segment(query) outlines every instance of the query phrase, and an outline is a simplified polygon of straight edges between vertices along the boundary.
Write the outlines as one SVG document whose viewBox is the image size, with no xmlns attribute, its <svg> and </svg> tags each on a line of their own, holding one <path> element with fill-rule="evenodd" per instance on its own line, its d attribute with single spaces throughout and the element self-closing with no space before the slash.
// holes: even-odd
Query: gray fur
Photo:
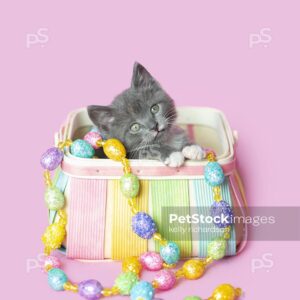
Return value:
<svg viewBox="0 0 300 300">
<path fill-rule="evenodd" d="M 161 86 L 141 64 L 135 62 L 134 66 L 131 87 L 124 91 L 114 99 L 111 105 L 107 106 L 98 106 L 92 105 L 87 108 L 89 116 L 93 123 L 109 138 L 116 138 L 123 142 L 127 150 L 129 158 L 133 158 L 158 159 L 164 162 L 174 152 L 181 152 L 184 147 L 191 144 L 184 130 L 175 125 L 177 114 L 174 102 Z M 133 132 L 130 127 L 135 123 L 140 124 L 140 132 Z M 159 105 L 159 110 L 157 114 L 151 112 L 152 105 Z"/>
</svg>

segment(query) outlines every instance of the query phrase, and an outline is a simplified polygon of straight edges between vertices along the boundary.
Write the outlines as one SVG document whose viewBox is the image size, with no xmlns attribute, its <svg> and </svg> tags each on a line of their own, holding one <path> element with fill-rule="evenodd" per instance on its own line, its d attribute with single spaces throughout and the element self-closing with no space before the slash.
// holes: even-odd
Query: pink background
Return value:
<svg viewBox="0 0 300 300">
<path fill-rule="evenodd" d="M 40 154 L 52 144 L 54 134 L 70 110 L 90 104 L 108 104 L 116 94 L 129 85 L 134 60 L 143 63 L 158 79 L 179 105 L 211 106 L 223 110 L 240 135 L 238 158 L 250 205 L 288 206 L 299 205 L 298 187 L 299 173 L 294 159 L 299 149 L 299 6 L 296 0 L 276 1 L 71 1 L 31 1 L 2 1 L 0 5 L 0 35 L 1 39 L 0 76 L 1 121 L 3 134 L 1 144 L 2 189 L 1 248 L 2 271 L 1 298 L 9 295 L 9 299 L 79 299 L 77 295 L 53 292 L 48 288 L 45 276 L 36 268 L 37 254 L 42 252 L 40 237 L 47 223 L 47 212 L 44 206 L 42 172 L 39 163 Z M 219 283 L 229 282 L 245 290 L 245 299 L 282 299 L 293 298 L 295 291 L 299 291 L 299 242 L 251 242 L 241 255 L 218 263 L 200 280 L 191 282 L 182 282 L 173 290 L 158 297 L 165 299 L 181 299 L 185 296 L 195 294 L 207 298 Z M 69 261 L 65 268 L 74 281 L 97 277 L 105 287 L 111 286 L 115 277 L 120 271 L 120 263 L 83 264 Z M 40 28 L 45 28 L 49 41 L 45 43 L 27 45 L 28 34 L 36 34 Z M 262 43 L 250 46 L 249 41 L 264 27 L 270 39 L 262 35 Z M 273 261 L 263 268 L 252 270 L 251 264 L 262 262 L 264 254 Z"/>
</svg>

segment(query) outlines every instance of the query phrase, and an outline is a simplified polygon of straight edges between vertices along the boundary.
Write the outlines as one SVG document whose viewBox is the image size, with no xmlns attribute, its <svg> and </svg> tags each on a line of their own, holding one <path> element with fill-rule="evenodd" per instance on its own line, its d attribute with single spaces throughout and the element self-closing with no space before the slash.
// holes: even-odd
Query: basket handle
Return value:
<svg viewBox="0 0 300 300">
<path fill-rule="evenodd" d="M 233 130 L 232 132 L 233 134 L 234 142 L 235 144 L 239 141 L 238 140 L 239 135 L 237 130 Z"/>
</svg>

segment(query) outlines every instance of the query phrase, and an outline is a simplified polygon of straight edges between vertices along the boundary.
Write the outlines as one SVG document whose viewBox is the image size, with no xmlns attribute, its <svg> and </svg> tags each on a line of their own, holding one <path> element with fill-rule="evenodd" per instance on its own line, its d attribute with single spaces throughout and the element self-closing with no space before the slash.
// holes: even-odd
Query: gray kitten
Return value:
<svg viewBox="0 0 300 300">
<path fill-rule="evenodd" d="M 92 105 L 87 108 L 89 116 L 92 121 L 107 138 L 116 138 L 123 142 L 127 150 L 129 158 L 142 159 L 156 159 L 161 161 L 171 167 L 178 167 L 183 164 L 185 158 L 200 160 L 204 154 L 200 146 L 192 144 L 184 130 L 175 125 L 177 114 L 174 102 L 147 70 L 140 63 L 135 63 L 134 66 L 131 87 L 124 91 L 116 97 L 110 106 L 98 106 Z"/>
</svg>

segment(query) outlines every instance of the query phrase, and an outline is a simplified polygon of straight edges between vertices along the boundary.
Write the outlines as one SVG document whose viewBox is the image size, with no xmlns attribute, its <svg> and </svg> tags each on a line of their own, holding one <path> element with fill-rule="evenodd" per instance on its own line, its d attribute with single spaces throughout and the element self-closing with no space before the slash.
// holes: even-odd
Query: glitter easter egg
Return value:
<svg viewBox="0 0 300 300">
<path fill-rule="evenodd" d="M 115 281 L 115 285 L 118 289 L 121 295 L 129 295 L 132 288 L 138 281 L 138 277 L 137 277 L 136 273 L 130 272 L 125 272 L 127 273 L 123 273 L 118 276 Z"/>
<path fill-rule="evenodd" d="M 64 285 L 68 280 L 66 275 L 61 269 L 55 268 L 48 271 L 48 283 L 50 287 L 54 290 L 59 291 L 63 291 L 64 289 Z"/>
<path fill-rule="evenodd" d="M 163 265 L 163 261 L 161 257 L 158 253 L 154 252 L 144 252 L 140 257 L 140 261 L 145 269 L 149 270 L 150 271 L 157 271 L 162 269 Z"/>
<path fill-rule="evenodd" d="M 182 268 L 183 270 L 184 277 L 187 279 L 194 280 L 200 278 L 203 274 L 205 270 L 205 264 L 203 261 L 194 259 L 192 259 L 185 262 Z"/>
<path fill-rule="evenodd" d="M 135 175 L 131 173 L 127 173 L 129 174 L 124 174 L 120 179 L 120 185 L 121 191 L 123 194 L 125 196 L 129 198 L 133 198 L 137 196 L 138 195 L 140 186 L 138 177 Z"/>
<path fill-rule="evenodd" d="M 221 259 L 225 256 L 227 243 L 224 239 L 220 238 L 216 238 L 216 239 L 208 243 L 208 249 L 207 247 L 208 255 L 208 256 L 215 260 L 217 260 Z"/>
<path fill-rule="evenodd" d="M 53 147 L 49 149 L 41 156 L 40 163 L 43 168 L 48 170 L 51 171 L 55 170 L 60 164 L 62 160 L 64 155 L 63 151 L 56 147 Z"/>
<path fill-rule="evenodd" d="M 152 286 L 149 282 L 144 281 L 141 281 L 136 284 L 136 286 L 135 284 L 131 290 L 130 295 L 130 299 L 133 300 L 152 300 L 154 295 L 154 290 Z"/>
<path fill-rule="evenodd" d="M 151 216 L 146 213 L 142 212 L 139 212 L 133 216 L 132 219 L 132 228 L 135 233 L 142 238 L 146 239 L 150 239 L 157 230 L 156 225 Z"/>
<path fill-rule="evenodd" d="M 212 295 L 213 296 L 208 299 L 211 300 L 233 300 L 237 299 L 237 297 L 241 296 L 242 292 L 240 288 L 235 288 L 229 284 L 222 284 L 215 289 Z"/>
<path fill-rule="evenodd" d="M 222 228 L 224 228 L 232 224 L 233 222 L 233 212 L 230 206 L 226 201 L 222 200 L 220 201 L 215 201 L 212 206 L 210 210 L 210 214 L 214 219 L 214 223 L 217 227 Z"/>
<path fill-rule="evenodd" d="M 54 186 L 51 186 L 47 188 L 45 192 L 45 201 L 47 205 L 48 209 L 53 210 L 58 210 L 62 208 L 63 208 L 65 201 L 64 195 L 63 194 L 58 188 Z"/>
<path fill-rule="evenodd" d="M 60 247 L 65 237 L 66 233 L 65 225 L 58 223 L 53 223 L 46 228 L 45 232 L 42 237 L 42 241 L 48 251 L 56 249 Z"/>
<path fill-rule="evenodd" d="M 106 140 L 107 139 L 105 134 L 102 132 L 100 132 L 99 128 L 95 126 L 93 126 L 90 131 L 91 132 L 95 132 L 99 134 L 100 134 L 100 135 L 102 139 L 102 140 Z"/>
<path fill-rule="evenodd" d="M 115 139 L 109 139 L 104 143 L 103 148 L 105 155 L 109 158 L 116 161 L 120 161 L 126 157 L 126 150 L 124 146 L 119 140 Z"/>
<path fill-rule="evenodd" d="M 185 297 L 184 300 L 201 300 L 203 299 L 197 296 L 187 296 L 189 297 Z"/>
<path fill-rule="evenodd" d="M 176 277 L 173 271 L 168 269 L 165 269 L 160 271 L 155 275 L 154 280 L 155 284 L 158 290 L 168 290 L 172 288 L 175 285 L 176 281 Z"/>
<path fill-rule="evenodd" d="M 160 247 L 160 254 L 165 263 L 169 264 L 170 265 L 177 263 L 180 257 L 180 250 L 178 246 L 175 242 L 171 242 L 171 241 L 167 243 L 167 244 Z"/>
<path fill-rule="evenodd" d="M 99 146 L 98 146 L 96 142 L 100 140 L 101 142 L 102 138 L 101 135 L 99 133 L 95 132 L 89 132 L 84 136 L 84 140 L 90 144 L 94 149 L 98 149 L 101 147 Z"/>
<path fill-rule="evenodd" d="M 224 173 L 222 169 L 222 168 L 218 162 L 210 162 L 205 166 L 204 175 L 205 181 L 211 186 L 217 186 L 222 184 L 224 180 Z"/>
<path fill-rule="evenodd" d="M 137 274 L 138 276 L 142 269 L 142 265 L 138 258 L 139 257 L 133 256 L 132 257 L 128 257 L 123 260 L 122 265 L 122 271 L 125 272 L 131 272 Z"/>
<path fill-rule="evenodd" d="M 79 139 L 76 139 L 72 144 L 70 148 L 71 154 L 77 157 L 84 158 L 91 158 L 95 155 L 95 151 L 91 145 L 87 142 L 83 140 Z"/>
<path fill-rule="evenodd" d="M 62 265 L 60 260 L 55 256 L 49 255 L 44 257 L 42 263 L 42 270 L 43 272 L 47 272 L 52 269 L 56 268 L 60 268 L 61 266 Z"/>
<path fill-rule="evenodd" d="M 78 284 L 78 291 L 79 295 L 88 300 L 98 300 L 102 295 L 101 293 L 103 289 L 102 285 L 98 281 L 93 279 L 89 279 L 81 282 Z"/>
<path fill-rule="evenodd" d="M 90 132 L 96 132 L 100 134 L 100 131 L 98 127 L 97 126 L 93 126 L 90 130 Z"/>
</svg>

